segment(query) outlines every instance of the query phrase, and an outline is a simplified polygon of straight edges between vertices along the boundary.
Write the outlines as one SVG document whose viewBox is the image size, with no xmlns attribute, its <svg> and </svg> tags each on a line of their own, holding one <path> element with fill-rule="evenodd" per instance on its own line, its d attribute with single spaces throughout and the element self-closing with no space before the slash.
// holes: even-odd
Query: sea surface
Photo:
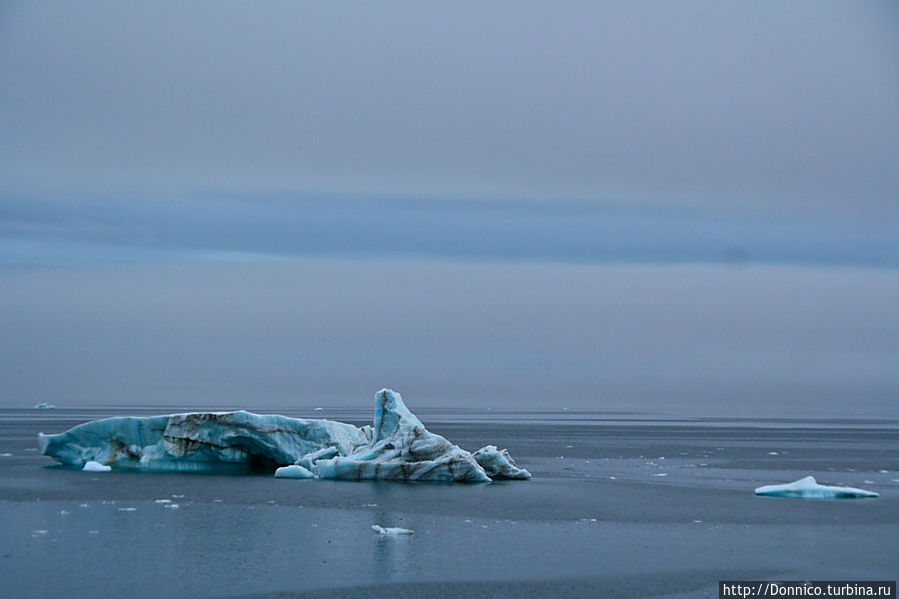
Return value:
<svg viewBox="0 0 899 599">
<path fill-rule="evenodd" d="M 145 415 L 185 410 L 128 407 L 42 410 L 1 409 L 0 419 L 0 597 L 180 598 L 377 597 L 399 594 L 410 597 L 717 597 L 717 581 L 747 579 L 896 580 L 899 566 L 899 420 L 677 419 L 621 412 L 517 411 L 428 409 L 415 411 L 429 429 L 470 450 L 492 443 L 509 449 L 519 465 L 533 472 L 533 480 L 472 485 L 458 484 L 282 480 L 264 473 L 248 475 L 119 472 L 89 473 L 62 467 L 37 452 L 37 432 L 60 432 L 82 422 L 113 415 Z M 830 501 L 756 497 L 754 487 L 793 480 L 812 474 L 822 483 L 856 486 L 881 493 L 879 499 Z M 364 425 L 371 416 L 358 410 L 289 410 L 291 416 L 332 418 Z M 413 529 L 411 536 L 385 537 L 372 531 L 372 524 Z"/>
</svg>

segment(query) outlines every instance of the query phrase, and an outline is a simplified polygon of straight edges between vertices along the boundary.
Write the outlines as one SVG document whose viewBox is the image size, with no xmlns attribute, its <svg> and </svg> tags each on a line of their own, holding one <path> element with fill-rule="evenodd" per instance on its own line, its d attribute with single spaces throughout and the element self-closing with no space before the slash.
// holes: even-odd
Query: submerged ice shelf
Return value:
<svg viewBox="0 0 899 599">
<path fill-rule="evenodd" d="M 755 489 L 755 494 L 764 496 L 819 499 L 875 498 L 880 497 L 878 493 L 851 487 L 820 485 L 813 476 L 808 476 L 791 483 L 763 486 Z"/>
<path fill-rule="evenodd" d="M 116 417 L 85 423 L 59 434 L 38 434 L 41 453 L 62 463 L 82 468 L 91 461 L 116 469 L 152 471 L 214 471 L 255 468 L 273 469 L 276 477 L 357 480 L 419 480 L 469 482 L 489 482 L 494 479 L 529 479 L 531 473 L 516 466 L 508 452 L 489 445 L 473 453 L 464 450 L 428 430 L 408 409 L 398 393 L 384 389 L 375 394 L 375 412 L 373 425 L 359 428 L 349 424 L 321 419 L 301 419 L 275 415 L 258 415 L 243 411 L 216 413 L 193 413 L 148 417 Z"/>
</svg>

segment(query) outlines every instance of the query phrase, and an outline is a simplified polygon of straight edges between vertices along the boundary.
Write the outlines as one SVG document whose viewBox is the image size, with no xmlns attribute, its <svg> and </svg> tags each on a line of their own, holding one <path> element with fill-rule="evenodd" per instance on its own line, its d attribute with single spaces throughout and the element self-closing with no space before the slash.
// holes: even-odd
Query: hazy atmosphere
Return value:
<svg viewBox="0 0 899 599">
<path fill-rule="evenodd" d="M 212 406 L 367 405 L 374 390 L 394 386 L 419 405 L 511 408 L 560 407 L 690 415 L 895 417 L 899 372 L 899 167 L 899 10 L 894 2 L 696 3 L 453 3 L 44 3 L 4 2 L 0 12 L 0 404 Z"/>
<path fill-rule="evenodd" d="M 0 580 L 3 597 L 94 599 L 479 599 L 692 598 L 800 595 L 894 597 L 899 531 L 899 4 L 896 0 L 592 1 L 45 1 L 0 0 Z"/>
</svg>

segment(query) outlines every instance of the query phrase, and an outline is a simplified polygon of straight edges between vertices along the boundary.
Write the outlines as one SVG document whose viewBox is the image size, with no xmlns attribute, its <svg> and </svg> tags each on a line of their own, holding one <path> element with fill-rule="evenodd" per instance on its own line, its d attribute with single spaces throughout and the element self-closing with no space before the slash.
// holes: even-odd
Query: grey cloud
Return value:
<svg viewBox="0 0 899 599">
<path fill-rule="evenodd" d="M 696 210 L 675 212 L 658 209 L 609 208 L 587 203 L 522 201 L 478 201 L 371 199 L 286 194 L 246 196 L 195 193 L 187 198 L 170 199 L 123 197 L 50 199 L 28 195 L 0 200 L 0 264 L 92 264 L 110 262 L 178 262 L 293 259 L 324 256 L 367 259 L 389 258 L 489 262 L 629 263 L 726 262 L 738 266 L 750 262 L 899 267 L 899 240 L 890 224 L 862 227 L 836 219 L 771 217 L 748 219 Z"/>
<path fill-rule="evenodd" d="M 896 218 L 899 93 L 896 4 L 891 2 L 697 3 L 388 3 L 117 3 L 10 3 L 0 15 L 0 129 L 0 169 L 8 183 L 66 190 L 128 189 L 181 191 L 200 185 L 245 192 L 283 189 L 424 196 L 562 198 L 647 205 L 696 206 L 721 210 L 816 213 L 879 221 Z"/>
<path fill-rule="evenodd" d="M 421 262 L 350 262 L 310 260 L 291 264 L 158 266 L 136 268 L 0 272 L 0 325 L 8 342 L 0 345 L 0 403 L 24 407 L 46 400 L 59 405 L 116 404 L 276 407 L 322 402 L 366 408 L 372 391 L 387 384 L 407 393 L 417 405 L 503 408 L 576 407 L 686 415 L 894 416 L 899 332 L 894 314 L 899 288 L 892 272 L 879 269 L 829 269 L 753 267 L 738 271 L 712 266 L 459 265 Z"/>
</svg>

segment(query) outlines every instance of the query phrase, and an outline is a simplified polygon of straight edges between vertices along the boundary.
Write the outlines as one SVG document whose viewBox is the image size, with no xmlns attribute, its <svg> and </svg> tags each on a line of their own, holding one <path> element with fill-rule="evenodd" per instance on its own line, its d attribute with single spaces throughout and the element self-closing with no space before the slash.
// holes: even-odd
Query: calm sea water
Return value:
<svg viewBox="0 0 899 599">
<path fill-rule="evenodd" d="M 59 432 L 78 423 L 108 415 L 158 413 L 160 408 L 0 411 L 0 575 L 3 597 L 289 597 L 378 597 L 400 591 L 407 596 L 470 597 L 575 596 L 717 596 L 717 580 L 746 578 L 821 579 L 896 579 L 899 569 L 899 422 L 892 420 L 852 420 L 684 421 L 595 412 L 510 412 L 423 410 L 417 415 L 434 431 L 470 450 L 491 443 L 509 448 L 518 463 L 534 473 L 532 481 L 463 485 L 277 480 L 270 476 L 123 473 L 91 474 L 60 467 L 36 452 L 36 432 Z M 790 481 L 811 473 L 824 483 L 855 485 L 881 493 L 879 500 L 811 501 L 754 497 L 752 490 L 762 484 Z M 365 422 L 369 416 L 361 412 L 296 410 L 293 415 Z M 413 528 L 412 536 L 388 538 L 373 534 L 372 524 Z"/>
</svg>

